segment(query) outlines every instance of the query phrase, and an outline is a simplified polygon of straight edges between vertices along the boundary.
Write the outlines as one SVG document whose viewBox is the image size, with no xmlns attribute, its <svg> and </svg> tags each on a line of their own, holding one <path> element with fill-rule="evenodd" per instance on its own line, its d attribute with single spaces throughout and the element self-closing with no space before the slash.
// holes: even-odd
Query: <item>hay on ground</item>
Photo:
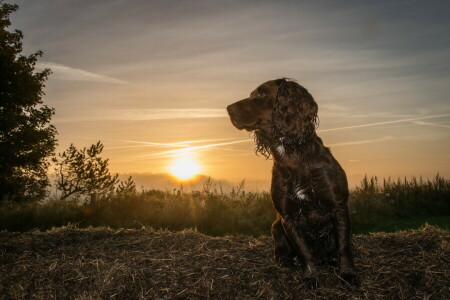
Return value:
<svg viewBox="0 0 450 300">
<path fill-rule="evenodd" d="M 255 238 L 244 236 L 211 237 L 189 230 L 179 232 L 157 231 L 148 229 L 136 230 L 114 230 L 102 228 L 79 229 L 69 227 L 43 232 L 13 233 L 0 231 L 0 299 L 209 299 L 440 299 L 450 299 L 450 232 L 426 225 L 421 230 L 354 236 L 355 260 L 362 282 L 360 287 L 350 287 L 339 278 L 337 269 L 332 266 L 319 267 L 319 288 L 311 289 L 301 280 L 301 270 L 284 269 L 275 265 L 272 259 L 272 242 L 269 237 Z"/>
</svg>

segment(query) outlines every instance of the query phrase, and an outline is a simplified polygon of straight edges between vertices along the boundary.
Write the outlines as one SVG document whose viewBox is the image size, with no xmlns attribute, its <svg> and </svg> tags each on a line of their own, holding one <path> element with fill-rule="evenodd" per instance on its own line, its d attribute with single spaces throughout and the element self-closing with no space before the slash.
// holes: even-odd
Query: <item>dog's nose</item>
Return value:
<svg viewBox="0 0 450 300">
<path fill-rule="evenodd" d="M 232 105 L 228 105 L 227 108 L 228 113 L 231 114 L 235 109 L 236 108 Z"/>
</svg>

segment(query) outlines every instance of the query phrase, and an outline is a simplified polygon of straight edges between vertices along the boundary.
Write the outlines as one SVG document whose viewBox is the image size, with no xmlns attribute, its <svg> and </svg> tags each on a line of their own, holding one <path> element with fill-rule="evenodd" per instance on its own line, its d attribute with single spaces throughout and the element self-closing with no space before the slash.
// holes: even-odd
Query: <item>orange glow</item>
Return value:
<svg viewBox="0 0 450 300">
<path fill-rule="evenodd" d="M 171 174 L 181 180 L 184 180 L 189 179 L 200 173 L 201 169 L 198 163 L 194 160 L 188 157 L 182 157 L 175 160 L 174 160 L 172 164 L 169 168 Z"/>
</svg>

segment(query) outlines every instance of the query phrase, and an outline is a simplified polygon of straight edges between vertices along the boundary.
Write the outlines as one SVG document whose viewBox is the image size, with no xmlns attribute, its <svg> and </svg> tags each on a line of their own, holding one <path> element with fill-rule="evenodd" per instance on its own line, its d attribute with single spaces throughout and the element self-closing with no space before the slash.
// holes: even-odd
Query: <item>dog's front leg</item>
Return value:
<svg viewBox="0 0 450 300">
<path fill-rule="evenodd" d="M 304 235 L 301 229 L 296 226 L 296 224 L 290 215 L 286 214 L 281 214 L 282 218 L 282 225 L 291 243 L 296 250 L 301 256 L 305 264 L 305 272 L 304 277 L 314 277 L 316 270 L 314 261 L 314 257 L 308 246 Z"/>
<path fill-rule="evenodd" d="M 351 246 L 351 229 L 350 218 L 348 210 L 348 207 L 346 203 L 338 203 L 335 208 L 335 225 L 337 229 L 338 241 L 339 264 L 341 277 L 348 282 L 354 284 L 359 284 L 359 278 L 357 274 L 354 266 L 353 257 Z"/>
<path fill-rule="evenodd" d="M 284 230 L 290 242 L 296 251 L 298 255 L 300 255 L 305 264 L 305 271 L 304 278 L 314 278 L 316 271 L 314 257 L 308 246 L 305 236 L 301 229 L 299 228 L 294 220 L 294 216 L 297 212 L 296 204 L 288 197 L 288 189 L 286 185 L 279 181 L 274 177 L 272 184 L 272 198 L 275 208 L 282 218 L 281 223 Z"/>
</svg>

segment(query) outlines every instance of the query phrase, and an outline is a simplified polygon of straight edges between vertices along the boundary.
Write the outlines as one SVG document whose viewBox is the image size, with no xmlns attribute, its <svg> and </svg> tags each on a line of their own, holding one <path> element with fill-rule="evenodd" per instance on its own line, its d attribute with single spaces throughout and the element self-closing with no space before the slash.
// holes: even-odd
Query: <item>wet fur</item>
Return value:
<svg viewBox="0 0 450 300">
<path fill-rule="evenodd" d="M 254 132 L 256 146 L 255 151 L 267 157 L 273 157 L 274 161 L 272 176 L 271 193 L 274 206 L 278 215 L 272 226 L 272 236 L 275 244 L 274 253 L 275 259 L 282 265 L 292 265 L 294 258 L 298 258 L 304 268 L 306 278 L 315 278 L 316 264 L 325 263 L 337 257 L 342 277 L 352 283 L 358 283 L 358 277 L 354 266 L 351 243 L 351 226 L 347 203 L 348 197 L 348 186 L 345 172 L 330 152 L 329 148 L 325 147 L 315 131 L 318 125 L 318 106 L 310 93 L 295 81 L 284 78 L 265 82 L 251 93 L 250 97 L 236 102 L 227 107 L 231 121 L 236 128 Z"/>
</svg>

